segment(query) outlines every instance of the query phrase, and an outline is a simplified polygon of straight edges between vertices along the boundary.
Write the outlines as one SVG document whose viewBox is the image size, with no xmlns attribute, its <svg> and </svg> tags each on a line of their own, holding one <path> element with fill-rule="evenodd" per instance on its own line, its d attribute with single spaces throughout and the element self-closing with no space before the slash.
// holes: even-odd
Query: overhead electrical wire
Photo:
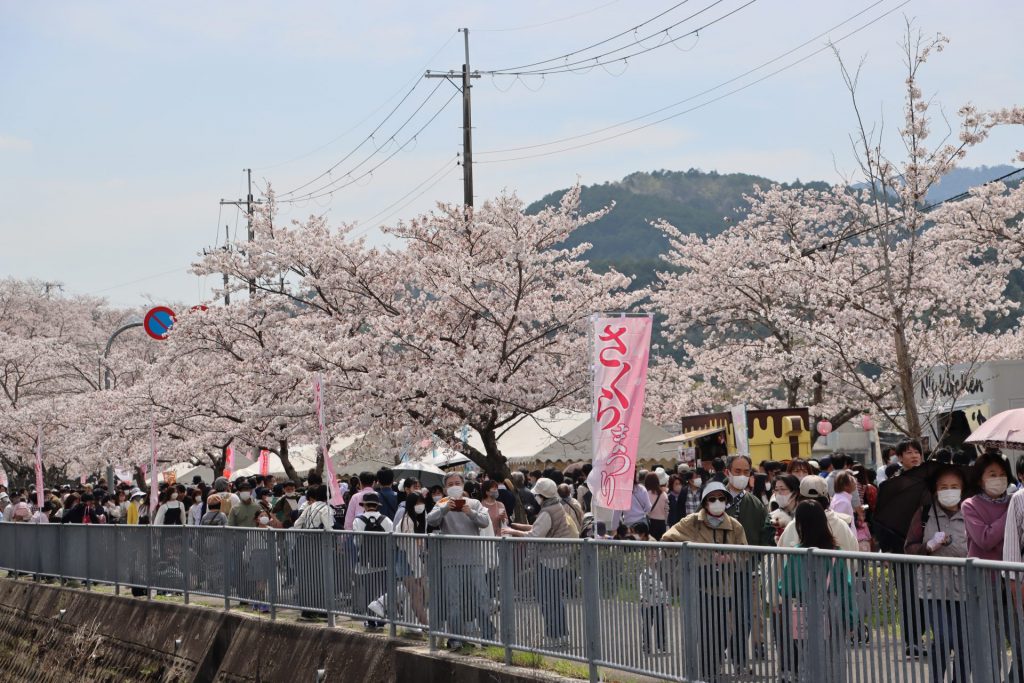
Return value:
<svg viewBox="0 0 1024 683">
<path fill-rule="evenodd" d="M 702 108 L 720 100 L 747 89 L 794 67 L 867 28 L 908 4 L 912 0 L 905 0 L 898 5 L 823 47 L 757 79 L 697 105 L 625 131 L 586 142 L 549 151 L 498 159 L 476 161 L 475 164 L 486 164 L 505 163 L 554 155 L 603 143 L 643 130 Z M 634 121 L 648 118 L 656 113 L 667 110 L 720 88 L 743 77 L 741 75 L 674 104 L 630 120 Z M 586 134 L 521 148 L 524 149 L 546 147 L 568 140 L 589 137 L 602 131 L 618 128 L 630 122 L 625 122 Z M 498 150 L 476 152 L 478 155 L 498 153 Z M 747 72 L 747 74 L 759 70 L 771 61 Z"/>
<path fill-rule="evenodd" d="M 608 38 L 571 52 L 548 59 L 501 69 L 494 70 L 488 73 L 502 73 L 526 69 L 553 62 L 563 61 L 574 56 L 608 43 L 621 37 L 630 34 L 647 25 L 668 14 L 674 10 L 688 3 L 691 0 L 683 0 L 674 5 L 653 17 Z"/>
<path fill-rule="evenodd" d="M 716 0 L 712 4 L 669 27 L 637 39 L 631 44 L 594 56 L 545 69 L 497 72 L 493 71 L 482 71 L 478 73 L 496 76 L 522 76 L 588 72 L 595 67 L 621 62 L 627 63 L 630 58 L 642 55 L 675 43 L 693 35 L 699 36 L 700 32 L 728 18 L 753 4 L 758 0 L 749 0 L 740 6 L 715 19 L 673 38 L 669 33 L 672 29 L 709 10 L 725 0 Z M 635 45 L 643 46 L 643 42 L 663 34 L 663 40 L 656 45 L 644 48 L 628 54 L 601 61 L 602 59 L 631 48 Z"/>
<path fill-rule="evenodd" d="M 327 186 L 314 191 L 318 193 L 296 198 L 279 200 L 279 203 L 292 203 L 325 197 L 354 184 L 365 178 L 372 176 L 373 172 L 384 165 L 416 139 L 448 106 L 460 93 L 456 90 L 452 95 L 415 133 L 380 162 L 365 172 L 353 178 L 348 182 L 334 187 Z"/>
<path fill-rule="evenodd" d="M 447 171 L 407 202 L 389 214 L 380 219 L 377 223 L 381 224 L 389 220 L 394 216 L 404 210 L 414 202 L 431 190 L 438 184 L 450 176 L 457 166 L 451 166 Z M 364 230 L 368 232 L 374 226 L 367 226 Z"/>
<path fill-rule="evenodd" d="M 373 117 L 412 84 L 419 82 L 422 78 L 422 72 L 451 42 L 459 33 L 455 30 L 444 43 L 427 60 L 423 67 L 417 71 L 415 76 L 404 84 L 376 108 L 350 127 L 329 141 L 310 151 L 285 161 L 253 169 L 259 171 L 267 170 L 290 164 L 308 157 L 328 147 L 342 139 L 358 128 Z"/>
<path fill-rule="evenodd" d="M 496 154 L 537 149 L 589 137 L 634 123 L 674 108 L 722 88 L 779 61 L 827 35 L 888 0 L 877 0 L 870 5 L 839 23 L 823 31 L 797 46 L 736 76 L 686 98 L 638 116 L 588 132 L 540 143 L 492 150 L 479 150 L 474 153 L 479 156 L 490 154 Z"/>
<path fill-rule="evenodd" d="M 433 180 L 441 173 L 447 170 L 450 173 L 453 168 L 457 167 L 457 164 L 453 164 L 450 158 L 440 167 L 433 172 L 426 178 L 404 195 L 393 202 L 369 218 L 364 220 L 358 221 L 360 225 L 368 224 L 375 220 L 395 207 L 432 180 Z"/>
<path fill-rule="evenodd" d="M 292 195 L 330 174 L 342 164 L 350 158 L 369 141 L 373 140 L 375 136 L 419 86 L 422 82 L 421 78 L 406 93 L 398 103 L 380 123 L 354 148 L 332 166 L 311 180 L 291 190 L 280 193 L 282 197 Z M 415 111 L 417 112 L 421 109 L 440 86 L 440 81 Z M 389 139 L 393 139 L 394 133 Z M 401 127 L 395 133 L 399 132 Z"/>
</svg>

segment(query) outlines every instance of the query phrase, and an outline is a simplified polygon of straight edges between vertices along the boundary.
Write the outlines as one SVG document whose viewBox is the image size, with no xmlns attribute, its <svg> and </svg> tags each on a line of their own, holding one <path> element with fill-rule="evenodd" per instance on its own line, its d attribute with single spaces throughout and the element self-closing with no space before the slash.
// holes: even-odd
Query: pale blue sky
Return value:
<svg viewBox="0 0 1024 683">
<path fill-rule="evenodd" d="M 185 272 L 196 252 L 217 239 L 219 199 L 241 196 L 244 167 L 282 192 L 311 180 L 345 155 L 366 136 L 425 68 L 461 68 L 461 25 L 470 27 L 473 68 L 498 69 L 557 56 L 613 35 L 674 5 L 674 1 L 452 2 L 42 2 L 0 1 L 0 274 L 63 281 L 70 292 L 101 293 L 117 304 L 175 301 L 191 304 L 208 297 L 210 285 Z M 507 188 L 530 200 L 580 179 L 585 183 L 612 181 L 637 170 L 698 168 L 759 173 L 780 180 L 838 178 L 835 169 L 853 170 L 847 137 L 854 119 L 833 57 L 826 51 L 781 74 L 692 112 L 605 143 L 539 158 L 476 166 L 476 194 L 481 199 Z M 690 39 L 667 45 L 612 68 L 524 79 L 482 77 L 474 89 L 474 142 L 479 162 L 504 157 L 480 152 L 543 142 L 608 126 L 689 97 L 771 59 L 867 8 L 873 1 L 760 0 Z M 868 55 L 861 82 L 864 111 L 894 131 L 899 124 L 902 78 L 899 47 L 905 13 L 927 33 L 945 32 L 953 43 L 927 66 L 922 81 L 952 113 L 967 100 L 987 108 L 1021 103 L 1024 91 L 1020 26 L 1024 24 L 1024 4 L 1008 1 L 915 0 L 839 45 L 850 61 Z M 461 201 L 461 169 L 455 168 L 424 194 L 395 203 L 445 165 L 462 148 L 458 99 L 404 149 L 369 177 L 321 200 L 287 207 L 285 219 L 326 211 L 333 222 L 408 218 L 442 200 Z M 1024 131 L 1003 131 L 968 160 L 969 165 L 1008 163 L 1024 142 Z M 454 91 L 445 83 L 396 140 L 403 143 Z M 825 42 L 820 39 L 771 67 L 689 103 L 699 104 L 816 50 Z M 898 6 L 902 0 L 885 0 L 831 35 L 837 38 Z M 652 25 L 660 28 L 711 5 L 714 0 L 692 0 Z M 687 24 L 688 29 L 740 7 L 746 0 L 724 0 Z M 392 121 L 401 123 L 438 82 L 429 81 L 416 90 Z M 347 170 L 374 149 L 367 145 L 341 167 Z M 225 208 L 219 219 L 235 228 L 236 212 Z M 393 151 L 393 142 L 359 172 Z"/>
</svg>

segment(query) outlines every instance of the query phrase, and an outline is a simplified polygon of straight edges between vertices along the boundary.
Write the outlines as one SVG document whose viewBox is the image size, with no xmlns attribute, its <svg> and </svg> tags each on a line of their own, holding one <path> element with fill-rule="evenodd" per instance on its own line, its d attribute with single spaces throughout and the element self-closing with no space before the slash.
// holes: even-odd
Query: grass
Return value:
<svg viewBox="0 0 1024 683">
<path fill-rule="evenodd" d="M 512 651 L 512 665 L 520 667 L 546 671 L 565 677 L 585 680 L 589 678 L 589 667 L 581 663 L 552 658 L 533 652 Z M 458 653 L 486 659 L 501 663 L 505 661 L 505 649 L 497 646 L 485 646 L 479 649 L 468 646 L 464 646 Z M 611 672 L 601 669 L 601 680 L 607 683 L 635 683 L 641 679 L 632 677 L 615 672 Z"/>
</svg>

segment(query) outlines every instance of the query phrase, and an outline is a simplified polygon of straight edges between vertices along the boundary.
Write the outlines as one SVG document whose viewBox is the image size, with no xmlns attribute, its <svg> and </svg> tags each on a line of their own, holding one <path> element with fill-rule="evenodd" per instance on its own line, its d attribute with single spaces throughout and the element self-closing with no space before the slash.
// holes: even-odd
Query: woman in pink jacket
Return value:
<svg viewBox="0 0 1024 683">
<path fill-rule="evenodd" d="M 1008 506 L 1010 497 L 1007 493 L 1011 472 L 1009 464 L 1001 455 L 989 452 L 979 457 L 972 469 L 972 477 L 976 494 L 964 501 L 962 511 L 966 526 L 968 545 L 967 557 L 1001 561 L 1003 553 L 1003 542 Z"/>
</svg>

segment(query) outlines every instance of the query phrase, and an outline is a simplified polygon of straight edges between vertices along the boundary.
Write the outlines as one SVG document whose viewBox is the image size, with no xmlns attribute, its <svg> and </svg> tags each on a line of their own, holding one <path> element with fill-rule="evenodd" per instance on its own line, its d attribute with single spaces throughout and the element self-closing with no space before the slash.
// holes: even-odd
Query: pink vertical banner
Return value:
<svg viewBox="0 0 1024 683">
<path fill-rule="evenodd" d="M 336 506 L 343 504 L 343 496 L 337 478 L 334 466 L 331 460 L 327 445 L 325 410 L 323 398 L 324 388 L 323 379 L 321 373 L 316 373 L 313 378 L 314 406 L 317 416 L 319 430 L 321 451 L 323 454 L 330 494 L 330 503 Z"/>
<path fill-rule="evenodd" d="M 230 445 L 225 448 L 225 467 L 222 474 L 225 479 L 230 479 L 234 470 L 234 448 Z"/>
<path fill-rule="evenodd" d="M 587 480 L 591 490 L 595 493 L 595 504 L 611 510 L 626 510 L 630 509 L 644 402 L 652 323 L 652 317 L 607 317 L 595 316 L 593 320 L 594 370 L 592 439 L 593 443 L 593 469 Z"/>
<path fill-rule="evenodd" d="M 44 484 L 42 454 L 42 431 L 40 426 L 37 430 L 37 444 L 35 460 L 36 499 L 37 503 L 37 507 L 41 510 L 44 504 L 44 493 L 43 495 Z"/>
<path fill-rule="evenodd" d="M 269 450 L 260 450 L 259 459 L 259 472 L 260 476 L 267 476 L 269 473 Z"/>
<path fill-rule="evenodd" d="M 0 485 L 6 488 L 9 486 L 9 482 L 7 474 L 5 470 L 0 466 Z"/>
<path fill-rule="evenodd" d="M 158 483 L 157 460 L 157 448 L 155 422 L 151 416 L 151 459 L 150 474 L 151 478 L 150 495 L 150 521 L 151 525 L 158 505 Z"/>
</svg>

